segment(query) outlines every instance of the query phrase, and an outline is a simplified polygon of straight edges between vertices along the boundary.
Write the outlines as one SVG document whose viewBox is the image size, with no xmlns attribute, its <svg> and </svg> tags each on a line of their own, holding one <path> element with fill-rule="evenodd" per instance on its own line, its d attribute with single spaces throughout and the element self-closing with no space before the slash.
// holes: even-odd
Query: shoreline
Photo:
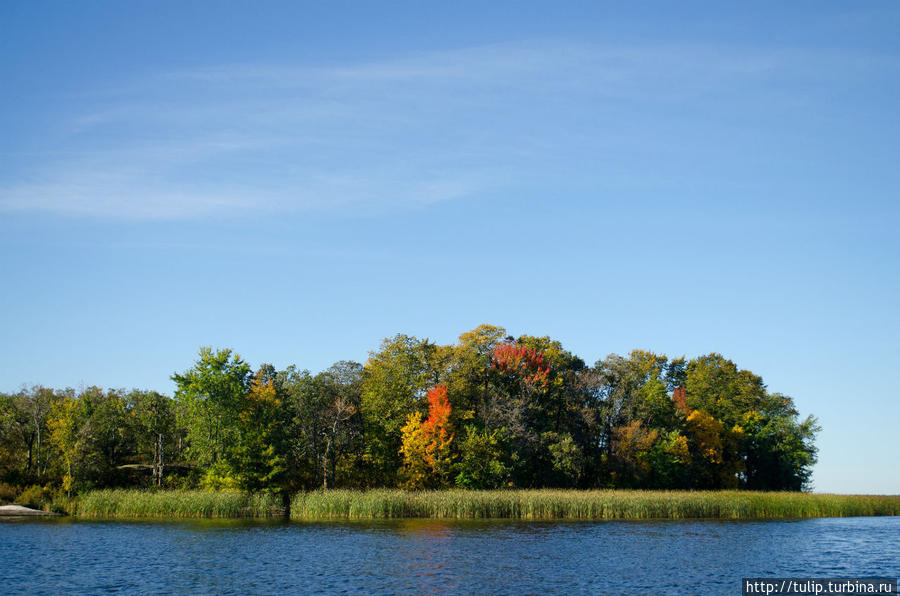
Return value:
<svg viewBox="0 0 900 596">
<path fill-rule="evenodd" d="M 51 517 L 58 516 L 57 513 L 30 508 L 19 505 L 12 504 L 10 505 L 4 505 L 0 506 L 0 517 Z"/>
</svg>

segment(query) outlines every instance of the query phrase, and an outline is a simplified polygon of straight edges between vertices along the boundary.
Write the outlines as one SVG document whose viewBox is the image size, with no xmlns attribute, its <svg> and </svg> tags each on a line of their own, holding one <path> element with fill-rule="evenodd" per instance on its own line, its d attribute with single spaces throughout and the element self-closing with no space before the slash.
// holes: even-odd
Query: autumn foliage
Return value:
<svg viewBox="0 0 900 596">
<path fill-rule="evenodd" d="M 426 442 L 425 447 L 425 461 L 433 468 L 440 465 L 440 459 L 445 456 L 453 439 L 453 434 L 450 427 L 451 406 L 447 396 L 447 388 L 443 385 L 439 385 L 428 392 L 427 396 L 429 404 L 429 415 L 423 424 L 423 434 Z"/>
<path fill-rule="evenodd" d="M 429 407 L 428 417 L 423 421 L 420 412 L 414 412 L 408 416 L 406 425 L 402 428 L 402 445 L 400 451 L 403 457 L 406 485 L 410 488 L 422 488 L 426 486 L 441 485 L 447 480 L 452 462 L 450 447 L 454 437 L 450 421 L 452 409 L 447 394 L 446 386 L 440 384 L 428 391 L 427 396 Z"/>
<path fill-rule="evenodd" d="M 491 367 L 502 372 L 519 377 L 525 384 L 545 388 L 549 381 L 550 366 L 542 352 L 536 349 L 523 346 L 510 342 L 506 342 L 498 345 L 492 354 Z"/>
<path fill-rule="evenodd" d="M 691 408 L 687 405 L 686 390 L 684 386 L 680 386 L 674 389 L 673 396 L 672 398 L 677 410 L 687 416 L 691 415 Z"/>
<path fill-rule="evenodd" d="M 87 489 L 126 486 L 175 486 L 291 492 L 315 488 L 374 487 L 441 488 L 455 486 L 474 489 L 562 487 L 581 488 L 802 490 L 809 487 L 818 423 L 811 415 L 802 420 L 791 397 L 769 391 L 762 378 L 715 352 L 689 359 L 636 350 L 625 356 L 612 354 L 590 366 L 552 338 L 523 335 L 513 339 L 502 327 L 483 325 L 460 336 L 459 344 L 443 345 L 402 334 L 386 339 L 364 364 L 342 361 L 315 375 L 293 365 L 281 371 L 264 364 L 256 372 L 233 351 L 202 348 L 193 367 L 171 376 L 177 388 L 173 399 L 152 391 L 105 390 L 97 388 L 54 390 L 38 386 L 12 394 L 0 393 L 0 483 L 44 486 L 75 495 Z"/>
</svg>

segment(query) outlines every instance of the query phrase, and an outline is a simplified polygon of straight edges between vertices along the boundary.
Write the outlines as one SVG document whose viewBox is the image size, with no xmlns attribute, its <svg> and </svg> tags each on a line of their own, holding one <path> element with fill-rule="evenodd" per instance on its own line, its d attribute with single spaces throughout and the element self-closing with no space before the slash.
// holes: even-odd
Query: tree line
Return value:
<svg viewBox="0 0 900 596">
<path fill-rule="evenodd" d="M 203 348 L 192 367 L 171 377 L 177 387 L 172 398 L 154 391 L 89 388 L 54 390 L 39 386 L 0 396 L 0 480 L 16 486 L 42 484 L 69 494 L 92 488 L 141 485 L 276 490 L 286 495 L 301 490 L 336 487 L 477 488 L 535 487 L 796 490 L 807 489 L 816 455 L 814 439 L 819 428 L 813 416 L 801 420 L 791 397 L 769 391 L 761 378 L 715 352 L 689 360 L 635 350 L 627 356 L 611 355 L 590 366 L 549 337 L 510 337 L 502 327 L 481 325 L 447 346 L 401 334 L 383 341 L 364 364 L 344 360 L 317 374 L 292 366 L 280 371 L 266 363 L 254 369 L 231 350 Z"/>
</svg>

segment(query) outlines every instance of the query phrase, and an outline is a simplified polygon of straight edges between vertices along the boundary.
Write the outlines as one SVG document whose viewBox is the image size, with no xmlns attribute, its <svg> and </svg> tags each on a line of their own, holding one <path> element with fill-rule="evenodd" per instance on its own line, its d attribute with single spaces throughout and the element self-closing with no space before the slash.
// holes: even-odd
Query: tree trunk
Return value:
<svg viewBox="0 0 900 596">
<path fill-rule="evenodd" d="M 154 470 L 156 477 L 156 481 L 157 487 L 161 487 L 162 480 L 164 472 L 164 462 L 163 439 L 163 433 L 157 433 L 156 450 L 155 448 L 156 454 Z"/>
<path fill-rule="evenodd" d="M 27 441 L 27 458 L 26 471 L 30 473 L 32 468 L 32 460 L 34 441 L 34 436 L 33 433 Z"/>
<path fill-rule="evenodd" d="M 326 490 L 330 487 L 328 485 L 329 477 L 329 456 L 331 449 L 331 445 L 332 441 L 330 439 L 326 444 L 326 448 L 323 459 L 323 489 Z"/>
<path fill-rule="evenodd" d="M 39 476 L 41 473 L 41 436 L 40 425 L 37 425 L 36 428 L 37 437 L 36 446 L 36 469 Z"/>
</svg>

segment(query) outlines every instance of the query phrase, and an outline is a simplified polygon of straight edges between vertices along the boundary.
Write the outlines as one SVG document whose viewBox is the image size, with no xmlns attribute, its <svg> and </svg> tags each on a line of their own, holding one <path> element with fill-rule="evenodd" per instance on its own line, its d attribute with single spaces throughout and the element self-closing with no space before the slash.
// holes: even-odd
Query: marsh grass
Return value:
<svg viewBox="0 0 900 596">
<path fill-rule="evenodd" d="M 271 493 L 258 493 L 250 494 L 233 490 L 208 491 L 194 490 L 167 490 L 159 491 L 117 489 L 91 491 L 79 496 L 71 512 L 80 517 L 105 518 L 142 518 L 163 517 L 186 518 L 224 518 L 273 517 L 283 514 L 279 498 Z"/>
<path fill-rule="evenodd" d="M 381 489 L 365 491 L 342 490 L 314 491 L 295 495 L 291 504 L 291 518 L 297 520 L 407 518 L 459 519 L 504 518 L 533 520 L 546 519 L 640 520 L 647 519 L 745 519 L 874 516 L 891 516 L 900 514 L 900 497 L 851 495 L 813 494 L 790 492 L 709 491 L 705 492 L 673 491 L 579 490 L 409 491 Z"/>
<path fill-rule="evenodd" d="M 298 493 L 291 501 L 291 518 L 297 520 L 414 518 L 449 519 L 474 519 L 497 518 L 532 520 L 567 519 L 596 520 L 696 519 L 767 519 L 900 515 L 900 496 L 835 495 L 787 492 L 714 491 L 546 490 L 479 490 L 407 491 L 392 489 L 371 490 L 333 490 Z M 102 518 L 226 518 L 275 517 L 283 514 L 280 499 L 271 493 L 250 494 L 232 490 L 207 491 L 195 490 L 172 490 L 160 491 L 115 489 L 92 491 L 79 496 L 69 511 L 79 517 Z"/>
</svg>

